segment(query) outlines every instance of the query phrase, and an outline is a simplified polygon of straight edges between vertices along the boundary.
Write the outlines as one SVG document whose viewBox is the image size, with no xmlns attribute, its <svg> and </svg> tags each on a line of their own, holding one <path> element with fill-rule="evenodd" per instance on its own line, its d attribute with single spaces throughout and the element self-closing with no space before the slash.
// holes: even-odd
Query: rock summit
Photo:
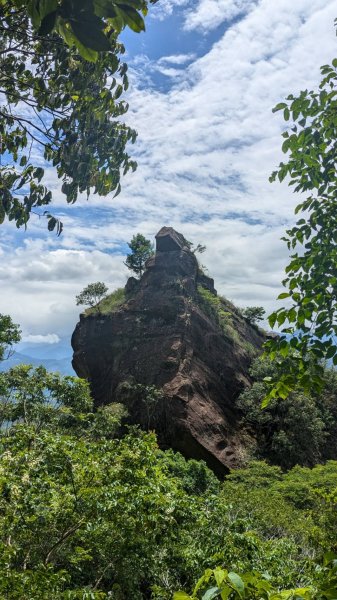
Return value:
<svg viewBox="0 0 337 600">
<path fill-rule="evenodd" d="M 246 437 L 240 430 L 238 412 L 235 406 L 235 400 L 243 389 L 250 385 L 249 368 L 253 355 L 259 353 L 265 338 L 261 330 L 247 322 L 238 310 L 231 303 L 217 295 L 213 280 L 202 271 L 195 255 L 183 236 L 170 227 L 163 227 L 156 236 L 156 252 L 147 262 L 145 271 L 140 280 L 130 278 L 125 287 L 125 301 L 111 312 L 89 311 L 81 315 L 72 338 L 74 352 L 73 366 L 78 376 L 88 378 L 96 407 L 116 401 L 125 404 L 129 414 L 129 422 L 138 424 L 143 428 L 156 430 L 160 447 L 178 450 L 187 458 L 203 459 L 219 476 L 241 464 L 245 453 Z"/>
</svg>

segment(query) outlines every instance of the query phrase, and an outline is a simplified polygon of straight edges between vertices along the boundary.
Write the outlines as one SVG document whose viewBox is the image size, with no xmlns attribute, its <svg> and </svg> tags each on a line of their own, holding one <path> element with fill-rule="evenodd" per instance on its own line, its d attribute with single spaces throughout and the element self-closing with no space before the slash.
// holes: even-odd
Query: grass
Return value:
<svg viewBox="0 0 337 600">
<path fill-rule="evenodd" d="M 245 342 L 241 339 L 237 330 L 236 330 L 232 320 L 233 313 L 239 316 L 239 310 L 226 299 L 220 296 L 215 296 L 208 290 L 198 285 L 198 294 L 201 307 L 205 313 L 221 327 L 224 335 L 234 343 L 241 347 L 244 347 Z"/>
<path fill-rule="evenodd" d="M 230 323 L 231 317 L 231 313 L 227 310 L 221 297 L 213 295 L 210 291 L 201 286 L 198 285 L 198 294 L 201 306 L 206 314 L 217 322 L 222 328 Z"/>
<path fill-rule="evenodd" d="M 87 316 L 89 315 L 100 314 L 106 315 L 115 312 L 125 301 L 126 297 L 124 288 L 117 288 L 115 291 L 103 298 L 97 306 L 86 309 L 84 314 Z"/>
</svg>

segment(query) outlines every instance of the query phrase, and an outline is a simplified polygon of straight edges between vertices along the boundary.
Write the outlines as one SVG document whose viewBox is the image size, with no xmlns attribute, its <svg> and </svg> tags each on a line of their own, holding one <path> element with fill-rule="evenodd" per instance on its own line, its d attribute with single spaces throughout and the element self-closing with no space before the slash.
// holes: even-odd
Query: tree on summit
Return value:
<svg viewBox="0 0 337 600">
<path fill-rule="evenodd" d="M 142 234 L 138 233 L 132 239 L 128 244 L 128 245 L 132 253 L 128 255 L 124 264 L 139 277 L 141 277 L 144 271 L 146 261 L 154 254 L 153 245 L 150 240 L 146 239 Z"/>
<path fill-rule="evenodd" d="M 243 315 L 249 323 L 254 324 L 255 324 L 259 321 L 261 321 L 264 319 L 265 311 L 263 307 L 259 306 L 250 306 L 252 307 L 247 307 L 242 310 Z"/>
<path fill-rule="evenodd" d="M 87 305 L 91 307 L 96 307 L 102 299 L 107 295 L 108 289 L 106 285 L 102 282 L 98 282 L 94 283 L 88 284 L 76 298 L 76 305 Z"/>
</svg>

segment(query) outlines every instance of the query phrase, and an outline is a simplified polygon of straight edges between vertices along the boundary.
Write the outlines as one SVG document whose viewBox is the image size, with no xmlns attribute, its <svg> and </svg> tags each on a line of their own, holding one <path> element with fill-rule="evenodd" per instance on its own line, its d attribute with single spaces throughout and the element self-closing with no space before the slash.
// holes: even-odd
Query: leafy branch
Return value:
<svg viewBox="0 0 337 600">
<path fill-rule="evenodd" d="M 337 213 L 336 209 L 337 193 L 336 160 L 337 142 L 337 58 L 329 65 L 321 66 L 322 79 L 318 91 L 302 91 L 297 97 L 290 95 L 285 102 L 280 103 L 274 108 L 274 112 L 282 111 L 285 120 L 290 126 L 283 134 L 283 152 L 289 156 L 287 162 L 282 161 L 272 175 L 270 181 L 290 179 L 289 184 L 297 193 L 309 192 L 308 197 L 296 206 L 295 214 L 301 214 L 294 227 L 287 231 L 284 240 L 292 254 L 290 262 L 286 269 L 286 276 L 282 283 L 287 290 L 279 295 L 279 299 L 289 301 L 289 305 L 278 309 L 269 316 L 270 327 L 281 327 L 281 335 L 266 344 L 266 352 L 272 358 L 281 357 L 279 377 L 270 381 L 270 388 L 264 402 L 266 406 L 271 398 L 285 398 L 296 386 L 306 390 L 320 390 L 322 386 L 322 361 L 327 360 L 337 366 Z"/>
<path fill-rule="evenodd" d="M 43 184 L 46 165 L 55 168 L 67 203 L 74 203 L 81 194 L 95 193 L 105 196 L 112 192 L 119 194 L 121 175 L 137 167 L 126 151 L 126 145 L 136 141 L 136 132 L 119 120 L 129 107 L 120 97 L 128 87 L 127 65 L 119 60 L 125 49 L 118 41 L 118 34 L 126 25 L 137 32 L 143 31 L 148 2 L 144 0 L 126 0 L 122 2 L 109 0 L 86 0 L 80 3 L 69 0 L 29 0 L 0 0 L 0 160 L 0 225 L 6 217 L 18 226 L 26 226 L 35 209 L 52 203 L 52 191 Z M 47 216 L 49 230 L 62 231 L 62 223 L 47 210 L 39 216 Z M 31 164 L 31 158 L 34 154 L 40 157 L 38 165 Z"/>
</svg>

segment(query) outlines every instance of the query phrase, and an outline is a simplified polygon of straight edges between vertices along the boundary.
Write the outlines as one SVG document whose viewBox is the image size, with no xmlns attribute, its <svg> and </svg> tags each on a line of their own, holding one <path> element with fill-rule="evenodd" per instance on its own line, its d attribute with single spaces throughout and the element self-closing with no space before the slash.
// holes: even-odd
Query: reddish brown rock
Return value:
<svg viewBox="0 0 337 600">
<path fill-rule="evenodd" d="M 250 384 L 248 372 L 252 354 L 259 351 L 264 340 L 263 332 L 248 324 L 235 307 L 225 300 L 219 301 L 217 313 L 208 298 L 217 299 L 212 279 L 198 272 L 198 264 L 195 256 L 187 247 L 183 236 L 170 228 L 163 228 L 157 235 L 157 252 L 148 262 L 146 270 L 139 283 L 133 281 L 126 286 L 127 300 L 116 312 L 107 315 L 95 314 L 88 315 L 82 314 L 73 335 L 72 342 L 74 351 L 73 366 L 78 375 L 89 379 L 94 401 L 97 406 L 115 401 L 124 402 L 128 408 L 131 422 L 155 429 L 161 446 L 179 450 L 188 458 L 204 459 L 216 473 L 221 474 L 241 463 L 245 448 L 245 440 L 238 427 L 239 416 L 235 409 L 235 399 L 244 387 Z M 152 398 L 146 391 L 145 386 L 154 386 L 161 391 L 161 398 Z M 200 286 L 208 291 L 200 295 Z"/>
</svg>

